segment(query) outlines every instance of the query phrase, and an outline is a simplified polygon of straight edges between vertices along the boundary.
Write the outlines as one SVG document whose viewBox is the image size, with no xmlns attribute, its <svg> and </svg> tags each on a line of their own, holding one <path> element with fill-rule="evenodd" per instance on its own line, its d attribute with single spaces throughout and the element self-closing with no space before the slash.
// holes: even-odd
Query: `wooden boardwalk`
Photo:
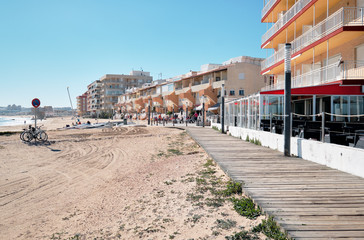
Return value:
<svg viewBox="0 0 364 240">
<path fill-rule="evenodd" d="M 186 129 L 190 136 L 194 138 L 233 180 L 244 182 L 244 191 L 249 196 L 268 214 L 275 217 L 275 219 L 293 239 L 364 239 L 364 179 L 308 161 L 298 158 L 286 157 L 280 152 L 256 145 L 218 132 L 210 128 L 203 128 L 191 127 Z"/>
</svg>

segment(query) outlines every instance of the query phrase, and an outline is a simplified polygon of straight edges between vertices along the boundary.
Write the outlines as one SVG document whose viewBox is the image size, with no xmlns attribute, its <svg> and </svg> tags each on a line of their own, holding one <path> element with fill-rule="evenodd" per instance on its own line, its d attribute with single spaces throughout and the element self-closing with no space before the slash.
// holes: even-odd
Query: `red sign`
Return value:
<svg viewBox="0 0 364 240">
<path fill-rule="evenodd" d="M 37 98 L 36 98 L 32 100 L 32 104 L 34 108 L 38 108 L 40 105 L 40 100 Z"/>
</svg>

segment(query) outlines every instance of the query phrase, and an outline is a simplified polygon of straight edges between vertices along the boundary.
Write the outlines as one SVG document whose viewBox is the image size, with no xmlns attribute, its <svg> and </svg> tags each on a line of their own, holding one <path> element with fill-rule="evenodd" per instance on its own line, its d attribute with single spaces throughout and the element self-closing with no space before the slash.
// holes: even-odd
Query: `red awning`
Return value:
<svg viewBox="0 0 364 240">
<path fill-rule="evenodd" d="M 328 84 L 326 85 L 314 86 L 298 88 L 293 88 L 291 91 L 291 95 L 364 95 L 362 91 L 362 87 L 358 85 L 359 86 L 348 86 L 337 84 Z M 260 92 L 261 95 L 284 95 L 284 91 L 282 88 L 281 90 L 277 90 L 267 91 Z"/>
</svg>

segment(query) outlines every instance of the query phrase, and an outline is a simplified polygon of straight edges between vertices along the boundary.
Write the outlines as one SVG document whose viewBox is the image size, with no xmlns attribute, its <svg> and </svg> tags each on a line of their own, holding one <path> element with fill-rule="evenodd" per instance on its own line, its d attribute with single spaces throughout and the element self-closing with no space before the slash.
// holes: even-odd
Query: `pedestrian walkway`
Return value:
<svg viewBox="0 0 364 240">
<path fill-rule="evenodd" d="M 249 196 L 268 214 L 275 217 L 275 219 L 293 239 L 337 239 L 341 238 L 364 239 L 364 179 L 308 161 L 299 158 L 285 157 L 280 152 L 256 145 L 221 133 L 210 128 L 192 128 L 186 128 L 189 135 L 197 141 L 218 164 L 233 180 L 243 182 L 245 193 Z"/>
</svg>

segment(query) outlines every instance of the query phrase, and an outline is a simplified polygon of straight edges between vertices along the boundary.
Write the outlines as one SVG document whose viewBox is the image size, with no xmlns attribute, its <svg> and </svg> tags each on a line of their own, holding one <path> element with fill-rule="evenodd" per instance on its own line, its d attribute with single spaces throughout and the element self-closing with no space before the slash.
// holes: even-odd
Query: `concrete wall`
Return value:
<svg viewBox="0 0 364 240">
<path fill-rule="evenodd" d="M 293 137 L 291 140 L 291 154 L 299 157 L 303 159 L 318 163 L 345 172 L 364 178 L 364 149 L 361 149 L 333 144 Z M 249 129 L 229 126 L 229 132 L 232 136 L 240 138 L 245 141 L 245 140 L 248 135 L 250 139 L 258 139 L 263 146 L 283 152 L 283 147 L 284 139 L 283 135 Z M 221 128 L 221 124 L 212 123 L 212 125 L 220 129 Z"/>
</svg>

